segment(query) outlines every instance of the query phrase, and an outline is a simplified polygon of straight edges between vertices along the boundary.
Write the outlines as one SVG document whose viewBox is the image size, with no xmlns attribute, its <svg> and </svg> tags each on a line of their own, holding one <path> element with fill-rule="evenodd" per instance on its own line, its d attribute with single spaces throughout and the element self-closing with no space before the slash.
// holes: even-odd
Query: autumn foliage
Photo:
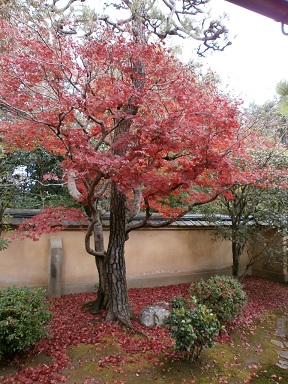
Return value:
<svg viewBox="0 0 288 384">
<path fill-rule="evenodd" d="M 194 69 L 185 67 L 160 45 L 135 43 L 102 31 L 101 38 L 86 37 L 82 39 L 53 37 L 48 43 L 46 35 L 41 40 L 28 29 L 24 32 L 12 28 L 3 20 L 1 28 L 14 39 L 14 49 L 2 55 L 0 63 L 1 83 L 0 91 L 1 105 L 15 117 L 10 121 L 1 122 L 1 136 L 12 149 L 18 147 L 30 149 L 38 144 L 55 153 L 61 153 L 65 158 L 63 166 L 67 178 L 72 172 L 75 177 L 81 194 L 79 201 L 86 204 L 88 183 L 95 182 L 95 195 L 107 179 L 115 181 L 120 189 L 127 192 L 139 187 L 153 208 L 168 213 L 164 197 L 171 193 L 179 196 L 181 191 L 190 191 L 193 185 L 198 185 L 217 192 L 231 181 L 231 167 L 235 167 L 227 154 L 238 148 L 238 136 L 237 105 L 220 93 L 214 85 L 204 78 L 198 78 Z M 132 128 L 113 142 L 113 135 L 122 120 L 128 120 Z M 207 194 L 194 191 L 193 195 L 180 196 L 189 204 L 207 198 Z M 139 62 L 143 63 L 143 72 L 137 70 Z M 126 152 L 120 155 L 115 150 L 121 151 L 122 147 Z"/>
</svg>

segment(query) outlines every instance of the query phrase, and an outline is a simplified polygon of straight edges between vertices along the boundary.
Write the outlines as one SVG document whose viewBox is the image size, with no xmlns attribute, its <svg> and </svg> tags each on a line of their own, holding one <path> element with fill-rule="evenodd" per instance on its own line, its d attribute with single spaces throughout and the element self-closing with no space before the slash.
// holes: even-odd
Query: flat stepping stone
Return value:
<svg viewBox="0 0 288 384">
<path fill-rule="evenodd" d="M 288 361 L 284 360 L 286 361 L 281 360 L 275 364 L 277 365 L 277 366 L 283 369 L 288 370 Z"/>
<path fill-rule="evenodd" d="M 282 341 L 271 339 L 271 343 L 272 343 L 277 346 L 282 348 L 282 350 L 281 351 L 277 351 L 278 356 L 285 360 L 280 360 L 275 364 L 282 369 L 288 370 L 288 342 L 286 341 Z M 278 336 L 285 339 L 286 335 L 285 328 L 287 319 L 284 317 L 282 317 L 277 319 L 276 329 L 275 334 L 275 336 Z"/>
<path fill-rule="evenodd" d="M 277 351 L 278 356 L 283 357 L 281 358 L 287 359 L 287 364 L 288 362 L 288 351 L 284 350 L 286 351 Z"/>
<path fill-rule="evenodd" d="M 286 336 L 285 333 L 285 324 L 286 320 L 285 317 L 280 317 L 282 318 L 278 318 L 277 321 L 276 330 L 275 335 L 280 337 L 284 337 Z"/>
<path fill-rule="evenodd" d="M 284 348 L 284 345 L 281 341 L 277 340 L 271 339 L 271 343 L 272 343 L 277 346 L 283 348 Z"/>
</svg>

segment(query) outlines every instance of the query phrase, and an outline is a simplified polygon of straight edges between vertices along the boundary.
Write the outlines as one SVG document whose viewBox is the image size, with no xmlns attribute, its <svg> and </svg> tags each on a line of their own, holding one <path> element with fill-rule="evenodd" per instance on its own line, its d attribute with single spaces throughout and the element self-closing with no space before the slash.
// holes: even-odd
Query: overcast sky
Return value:
<svg viewBox="0 0 288 384">
<path fill-rule="evenodd" d="M 236 96 L 239 96 L 247 103 L 254 101 L 259 105 L 270 99 L 275 95 L 275 88 L 277 83 L 283 79 L 288 80 L 288 36 L 283 35 L 281 31 L 281 23 L 247 10 L 223 0 L 211 0 L 210 4 L 212 8 L 220 12 L 225 12 L 230 15 L 230 19 L 227 23 L 231 37 L 236 36 L 231 46 L 226 48 L 225 52 L 218 52 L 214 53 L 206 60 L 207 64 L 218 73 L 224 83 L 229 83 L 229 89 L 233 89 Z M 288 24 L 285 29 L 288 33 Z"/>
</svg>

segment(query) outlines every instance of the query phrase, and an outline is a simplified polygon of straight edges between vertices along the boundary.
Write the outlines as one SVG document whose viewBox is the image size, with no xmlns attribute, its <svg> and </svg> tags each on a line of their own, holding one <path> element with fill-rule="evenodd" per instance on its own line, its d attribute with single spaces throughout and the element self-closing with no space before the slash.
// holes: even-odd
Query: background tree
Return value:
<svg viewBox="0 0 288 384">
<path fill-rule="evenodd" d="M 282 123 L 281 132 L 282 142 L 286 144 L 287 146 L 288 140 L 288 82 L 284 80 L 278 83 L 276 87 L 277 94 L 279 95 L 279 99 L 277 107 L 278 107 L 278 111 L 282 119 Z"/>
<path fill-rule="evenodd" d="M 13 176 L 13 169 L 14 171 L 13 165 L 8 161 L 7 156 L 2 145 L 0 147 L 0 250 L 6 249 L 10 241 L 2 235 L 9 230 L 7 219 L 7 215 L 5 215 L 5 210 L 11 206 L 11 203 L 15 195 L 17 187 L 15 178 Z"/>
<path fill-rule="evenodd" d="M 64 159 L 59 155 L 54 155 L 46 150 L 42 146 L 38 146 L 33 150 L 27 150 L 19 149 L 13 152 L 7 153 L 10 164 L 15 167 L 13 171 L 14 177 L 18 179 L 17 185 L 18 189 L 11 202 L 12 208 L 20 208 L 33 209 L 42 208 L 46 206 L 56 206 L 60 205 L 71 206 L 76 206 L 74 200 L 72 200 L 62 182 L 62 174 L 61 163 Z"/>
<path fill-rule="evenodd" d="M 287 150 L 282 144 L 281 126 L 282 122 L 275 107 L 275 102 L 265 103 L 262 107 L 253 105 L 250 110 L 248 119 L 245 119 L 251 131 L 257 132 L 261 135 L 252 139 L 254 135 L 248 136 L 247 151 L 250 146 L 251 159 L 247 162 L 241 159 L 241 166 L 245 172 L 255 173 L 255 179 L 253 183 L 244 183 L 240 180 L 234 185 L 229 187 L 229 196 L 220 196 L 216 202 L 205 207 L 207 219 L 216 225 L 215 236 L 231 241 L 233 261 L 232 272 L 235 277 L 239 276 L 240 259 L 244 251 L 248 252 L 249 261 L 244 271 L 244 275 L 257 258 L 269 255 L 268 259 L 272 262 L 286 263 L 286 255 L 283 249 L 288 227 L 287 222 L 287 169 L 288 163 Z M 267 239 L 266 233 L 268 228 L 275 230 L 273 238 Z M 224 220 L 219 219 L 219 214 L 228 215 L 230 225 Z M 236 156 L 235 161 L 240 161 Z"/>
<path fill-rule="evenodd" d="M 283 116 L 279 112 L 278 103 L 279 102 L 275 99 L 268 101 L 261 105 L 254 104 L 250 104 L 245 112 L 246 120 L 245 124 L 252 127 L 259 132 L 260 136 L 267 137 L 276 142 L 280 142 L 285 143 L 285 139 L 283 136 L 285 129 L 286 123 L 283 118 Z"/>
<path fill-rule="evenodd" d="M 189 37 L 193 40 L 201 43 L 198 47 L 197 52 L 201 57 L 209 50 L 222 50 L 231 43 L 228 39 L 228 30 L 223 24 L 223 17 L 219 17 L 218 20 L 211 20 L 210 13 L 210 0 L 189 0 L 185 2 L 177 0 L 157 0 L 153 1 L 141 0 L 118 0 L 110 4 L 104 3 L 103 14 L 98 14 L 97 18 L 119 31 L 125 31 L 126 24 L 137 20 L 141 27 L 140 29 L 135 23 L 131 31 L 133 35 L 146 41 L 148 40 L 149 36 L 156 37 L 162 40 L 168 37 L 177 36 L 182 38 Z M 112 17 L 120 11 L 124 18 L 120 21 Z"/>
<path fill-rule="evenodd" d="M 232 274 L 236 277 L 244 277 L 249 268 L 254 264 L 255 260 L 264 257 L 271 263 L 278 263 L 284 265 L 287 261 L 287 256 L 284 251 L 286 245 L 287 227 L 287 190 L 280 188 L 265 188 L 246 185 L 240 186 L 234 186 L 229 189 L 233 197 L 229 199 L 225 198 L 220 198 L 216 208 L 213 204 L 208 211 L 217 210 L 228 217 L 229 223 L 216 213 L 206 215 L 208 220 L 216 225 L 215 238 L 219 237 L 225 240 L 231 241 L 233 262 L 232 267 Z M 240 269 L 240 262 L 244 252 L 246 250 L 248 257 L 248 262 L 244 267 L 244 271 Z M 265 234 L 272 229 L 275 231 L 272 237 Z"/>
<path fill-rule="evenodd" d="M 9 216 L 7 209 L 11 208 L 28 209 L 34 209 L 52 206 L 57 206 L 60 204 L 73 207 L 78 205 L 72 200 L 62 182 L 62 171 L 60 167 L 60 157 L 52 154 L 46 151 L 42 148 L 38 148 L 33 151 L 29 151 L 17 150 L 10 153 L 2 144 L 0 158 L 0 211 L 0 249 L 5 249 L 9 243 L 7 236 L 9 229 Z M 5 238 L 2 236 L 6 234 Z"/>
<path fill-rule="evenodd" d="M 44 0 L 10 1 L 0 0 L 2 17 L 9 20 L 25 20 L 42 27 L 52 25 L 61 36 L 75 34 L 79 32 L 88 35 L 93 33 L 95 26 L 95 22 L 110 26 L 113 30 L 121 33 L 127 31 L 136 37 L 145 40 L 156 38 L 163 40 L 169 37 L 191 38 L 192 45 L 191 52 L 194 48 L 193 40 L 198 45 L 197 52 L 201 57 L 207 51 L 223 50 L 232 43 L 228 40 L 228 31 L 224 24 L 225 15 L 213 20 L 210 15 L 210 0 L 190 0 L 183 2 L 179 0 L 117 0 L 111 4 L 102 0 L 98 0 L 93 9 L 86 5 L 85 0 L 69 0 L 65 1 L 55 0 L 42 1 Z M 48 14 L 53 12 L 53 18 Z"/>
</svg>

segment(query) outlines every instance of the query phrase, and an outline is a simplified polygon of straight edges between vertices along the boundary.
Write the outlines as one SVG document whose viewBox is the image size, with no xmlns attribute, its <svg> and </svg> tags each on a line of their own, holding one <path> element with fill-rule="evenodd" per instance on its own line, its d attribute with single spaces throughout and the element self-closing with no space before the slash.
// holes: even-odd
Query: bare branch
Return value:
<svg viewBox="0 0 288 384">
<path fill-rule="evenodd" d="M 70 172 L 68 176 L 67 188 L 70 196 L 77 202 L 79 202 L 81 199 L 82 195 L 77 188 L 76 183 L 76 177 L 74 172 Z"/>
<path fill-rule="evenodd" d="M 180 214 L 175 217 L 171 218 L 161 218 L 161 223 L 157 223 L 157 224 L 154 223 L 150 220 L 149 219 L 154 217 L 152 216 L 150 212 L 149 200 L 147 196 L 144 200 L 146 205 L 146 211 L 144 219 L 142 220 L 138 223 L 127 227 L 126 234 L 127 234 L 133 230 L 139 229 L 144 227 L 157 228 L 166 227 L 180 219 L 186 214 L 190 212 L 194 207 L 206 204 L 211 202 L 215 200 L 223 193 L 225 189 L 222 190 L 214 194 L 213 196 L 202 202 L 196 202 L 190 205 L 185 209 Z"/>
<path fill-rule="evenodd" d="M 58 13 L 61 14 L 59 13 L 63 13 L 68 9 L 69 9 L 72 4 L 77 1 L 79 0 L 68 0 L 68 2 L 61 8 L 57 8 L 57 6 L 56 5 L 59 0 L 53 0 L 52 12 Z M 81 0 L 79 1 L 83 2 L 86 0 Z"/>
<path fill-rule="evenodd" d="M 85 249 L 87 252 L 88 253 L 93 256 L 98 257 L 104 258 L 105 256 L 105 250 L 97 251 L 90 246 L 90 239 L 95 230 L 95 226 L 99 225 L 102 226 L 98 211 L 94 211 L 96 212 L 93 215 L 92 213 L 92 218 L 88 226 L 87 233 L 86 231 L 85 238 Z"/>
</svg>

